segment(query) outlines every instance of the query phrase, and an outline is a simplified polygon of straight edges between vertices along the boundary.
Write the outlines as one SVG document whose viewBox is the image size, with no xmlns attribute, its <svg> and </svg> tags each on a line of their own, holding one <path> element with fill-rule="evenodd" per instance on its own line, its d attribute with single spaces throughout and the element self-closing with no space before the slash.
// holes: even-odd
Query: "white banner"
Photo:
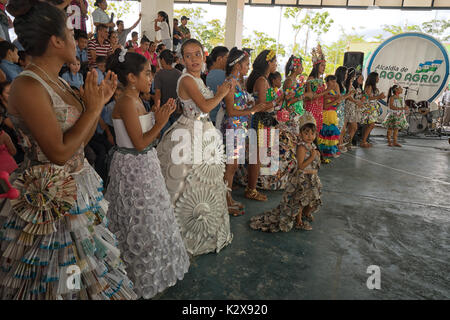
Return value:
<svg viewBox="0 0 450 320">
<path fill-rule="evenodd" d="M 403 33 L 392 37 L 383 42 L 374 52 L 368 60 L 367 71 L 366 77 L 370 72 L 377 72 L 379 75 L 379 82 L 377 86 L 381 92 L 384 92 L 387 96 L 389 88 L 394 84 L 398 84 L 404 88 L 403 94 L 407 93 L 405 88 L 409 88 L 405 99 L 411 99 L 417 102 L 425 100 L 431 102 L 437 98 L 444 89 L 449 81 L 449 58 L 445 47 L 436 39 L 428 35 L 421 33 Z M 379 101 L 386 107 L 386 100 Z M 387 113 L 383 110 L 383 116 Z"/>
</svg>

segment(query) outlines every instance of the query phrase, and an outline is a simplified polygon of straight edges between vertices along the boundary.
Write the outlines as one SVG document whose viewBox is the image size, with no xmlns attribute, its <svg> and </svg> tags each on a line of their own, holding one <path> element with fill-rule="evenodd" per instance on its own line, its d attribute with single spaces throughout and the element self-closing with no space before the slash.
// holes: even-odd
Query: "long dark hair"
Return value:
<svg viewBox="0 0 450 320">
<path fill-rule="evenodd" d="M 376 94 L 375 93 L 377 90 L 376 84 L 376 80 L 378 77 L 379 76 L 377 72 L 371 72 L 368 76 L 368 77 L 365 83 L 364 89 L 366 89 L 369 85 L 372 89 L 372 94 Z"/>
<path fill-rule="evenodd" d="M 237 47 L 233 47 L 229 53 L 227 60 L 226 67 L 226 75 L 228 76 L 230 75 L 232 71 L 234 66 L 241 63 L 247 59 L 245 52 L 241 50 L 238 50 Z M 240 62 L 236 62 L 237 59 L 242 59 L 238 61 Z"/>
<path fill-rule="evenodd" d="M 169 35 L 172 36 L 170 27 L 168 15 L 167 13 L 163 11 L 159 11 L 158 14 L 159 15 L 164 18 L 162 19 L 167 23 L 169 30 Z"/>
<path fill-rule="evenodd" d="M 137 53 L 131 52 L 127 52 L 125 55 L 125 60 L 122 62 L 119 61 L 119 56 L 121 53 L 121 48 L 117 48 L 113 55 L 109 56 L 107 61 L 106 68 L 108 70 L 110 70 L 117 74 L 119 82 L 125 86 L 128 86 L 128 82 L 127 75 L 131 73 L 137 76 L 144 70 L 147 59 L 143 56 Z"/>
<path fill-rule="evenodd" d="M 66 16 L 64 11 L 46 2 L 31 0 L 10 0 L 7 6 L 7 11 L 15 17 L 14 22 L 14 29 L 18 37 L 18 41 L 22 44 L 27 54 L 34 56 L 42 56 L 47 49 L 51 36 L 56 36 L 66 41 Z"/>
<path fill-rule="evenodd" d="M 363 90 L 363 85 L 358 83 L 358 79 L 361 75 L 363 78 L 363 82 L 364 80 L 364 78 L 361 72 L 357 72 L 355 76 L 355 78 L 353 82 L 353 87 L 356 89 L 361 88 L 359 89 Z"/>
<path fill-rule="evenodd" d="M 352 85 L 352 78 L 354 78 L 356 74 L 356 72 L 355 68 L 348 68 L 347 73 L 347 78 L 345 82 L 345 87 L 347 92 L 351 91 L 350 90 L 350 86 Z"/>
<path fill-rule="evenodd" d="M 271 50 L 263 50 L 257 57 L 253 63 L 252 65 L 253 69 L 247 81 L 247 90 L 249 93 L 253 93 L 254 85 L 256 81 L 259 77 L 264 76 L 267 71 L 269 67 L 269 63 L 266 59 Z M 275 56 L 269 61 L 271 62 L 275 60 L 277 56 Z"/>
<path fill-rule="evenodd" d="M 347 67 L 343 66 L 341 66 L 337 68 L 335 72 L 336 80 L 339 86 L 340 91 L 341 95 L 344 91 L 344 84 L 345 78 L 347 71 Z"/>
<path fill-rule="evenodd" d="M 309 73 L 309 77 L 311 77 L 315 79 L 319 78 L 320 74 L 319 76 L 319 69 L 320 63 L 316 63 L 318 64 L 313 65 L 313 67 L 310 74 Z"/>
<path fill-rule="evenodd" d="M 210 69 L 212 65 L 216 62 L 219 57 L 222 57 L 229 53 L 229 49 L 223 46 L 215 46 L 207 58 L 206 61 L 207 66 L 208 70 Z"/>
</svg>

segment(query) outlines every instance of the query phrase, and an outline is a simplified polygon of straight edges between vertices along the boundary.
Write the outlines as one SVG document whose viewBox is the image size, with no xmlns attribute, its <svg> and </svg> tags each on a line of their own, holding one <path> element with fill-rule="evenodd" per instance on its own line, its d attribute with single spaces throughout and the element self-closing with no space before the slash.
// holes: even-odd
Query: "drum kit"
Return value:
<svg viewBox="0 0 450 320">
<path fill-rule="evenodd" d="M 411 99 L 405 99 L 404 104 L 409 107 L 409 114 L 407 114 L 406 118 L 409 124 L 409 128 L 407 130 L 407 135 L 413 135 L 427 131 L 430 133 L 440 136 L 444 133 L 443 126 L 442 127 L 444 113 L 443 108 L 440 108 L 436 103 L 427 101 L 426 100 L 417 102 Z"/>
</svg>

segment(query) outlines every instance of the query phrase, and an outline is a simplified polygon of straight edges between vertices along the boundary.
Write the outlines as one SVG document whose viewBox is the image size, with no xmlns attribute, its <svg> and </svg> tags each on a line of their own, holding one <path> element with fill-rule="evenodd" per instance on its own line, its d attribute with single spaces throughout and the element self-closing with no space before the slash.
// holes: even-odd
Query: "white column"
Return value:
<svg viewBox="0 0 450 320">
<path fill-rule="evenodd" d="M 154 29 L 154 21 L 157 17 L 157 13 L 160 11 L 164 11 L 168 14 L 169 18 L 169 27 L 173 36 L 173 22 L 174 4 L 174 0 L 142 0 L 141 3 L 142 20 L 141 25 L 141 37 L 144 33 L 150 40 L 155 41 L 156 33 Z"/>
<path fill-rule="evenodd" d="M 225 46 L 230 49 L 235 46 L 241 49 L 242 45 L 243 23 L 244 12 L 245 0 L 227 0 L 227 7 L 225 39 Z"/>
</svg>

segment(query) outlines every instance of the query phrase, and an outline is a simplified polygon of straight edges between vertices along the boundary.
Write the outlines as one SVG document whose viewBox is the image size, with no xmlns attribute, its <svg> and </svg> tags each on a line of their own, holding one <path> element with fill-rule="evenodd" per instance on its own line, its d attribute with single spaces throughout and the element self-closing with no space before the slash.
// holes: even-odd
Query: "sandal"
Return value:
<svg viewBox="0 0 450 320">
<path fill-rule="evenodd" d="M 308 214 L 310 215 L 306 215 L 305 218 L 307 221 L 312 222 L 314 221 L 314 216 L 313 218 L 312 214 Z"/>
<path fill-rule="evenodd" d="M 263 194 L 260 193 L 255 189 L 252 190 L 247 187 L 245 191 L 245 198 L 253 200 L 262 201 L 267 201 L 267 196 Z"/>
<path fill-rule="evenodd" d="M 331 163 L 331 160 L 329 159 L 323 159 L 322 158 L 321 163 L 326 164 L 327 164 Z"/>
<path fill-rule="evenodd" d="M 228 192 L 227 195 L 227 205 L 229 206 L 236 207 L 241 210 L 242 210 L 246 207 L 243 204 L 234 200 L 231 195 L 231 192 Z"/>
<path fill-rule="evenodd" d="M 228 206 L 228 211 L 229 215 L 236 217 L 239 216 L 244 215 L 244 211 L 239 209 L 238 207 L 234 206 Z"/>
<path fill-rule="evenodd" d="M 296 224 L 295 227 L 297 229 L 308 231 L 311 231 L 312 229 L 311 225 L 307 222 L 305 221 L 300 224 Z"/>
</svg>

